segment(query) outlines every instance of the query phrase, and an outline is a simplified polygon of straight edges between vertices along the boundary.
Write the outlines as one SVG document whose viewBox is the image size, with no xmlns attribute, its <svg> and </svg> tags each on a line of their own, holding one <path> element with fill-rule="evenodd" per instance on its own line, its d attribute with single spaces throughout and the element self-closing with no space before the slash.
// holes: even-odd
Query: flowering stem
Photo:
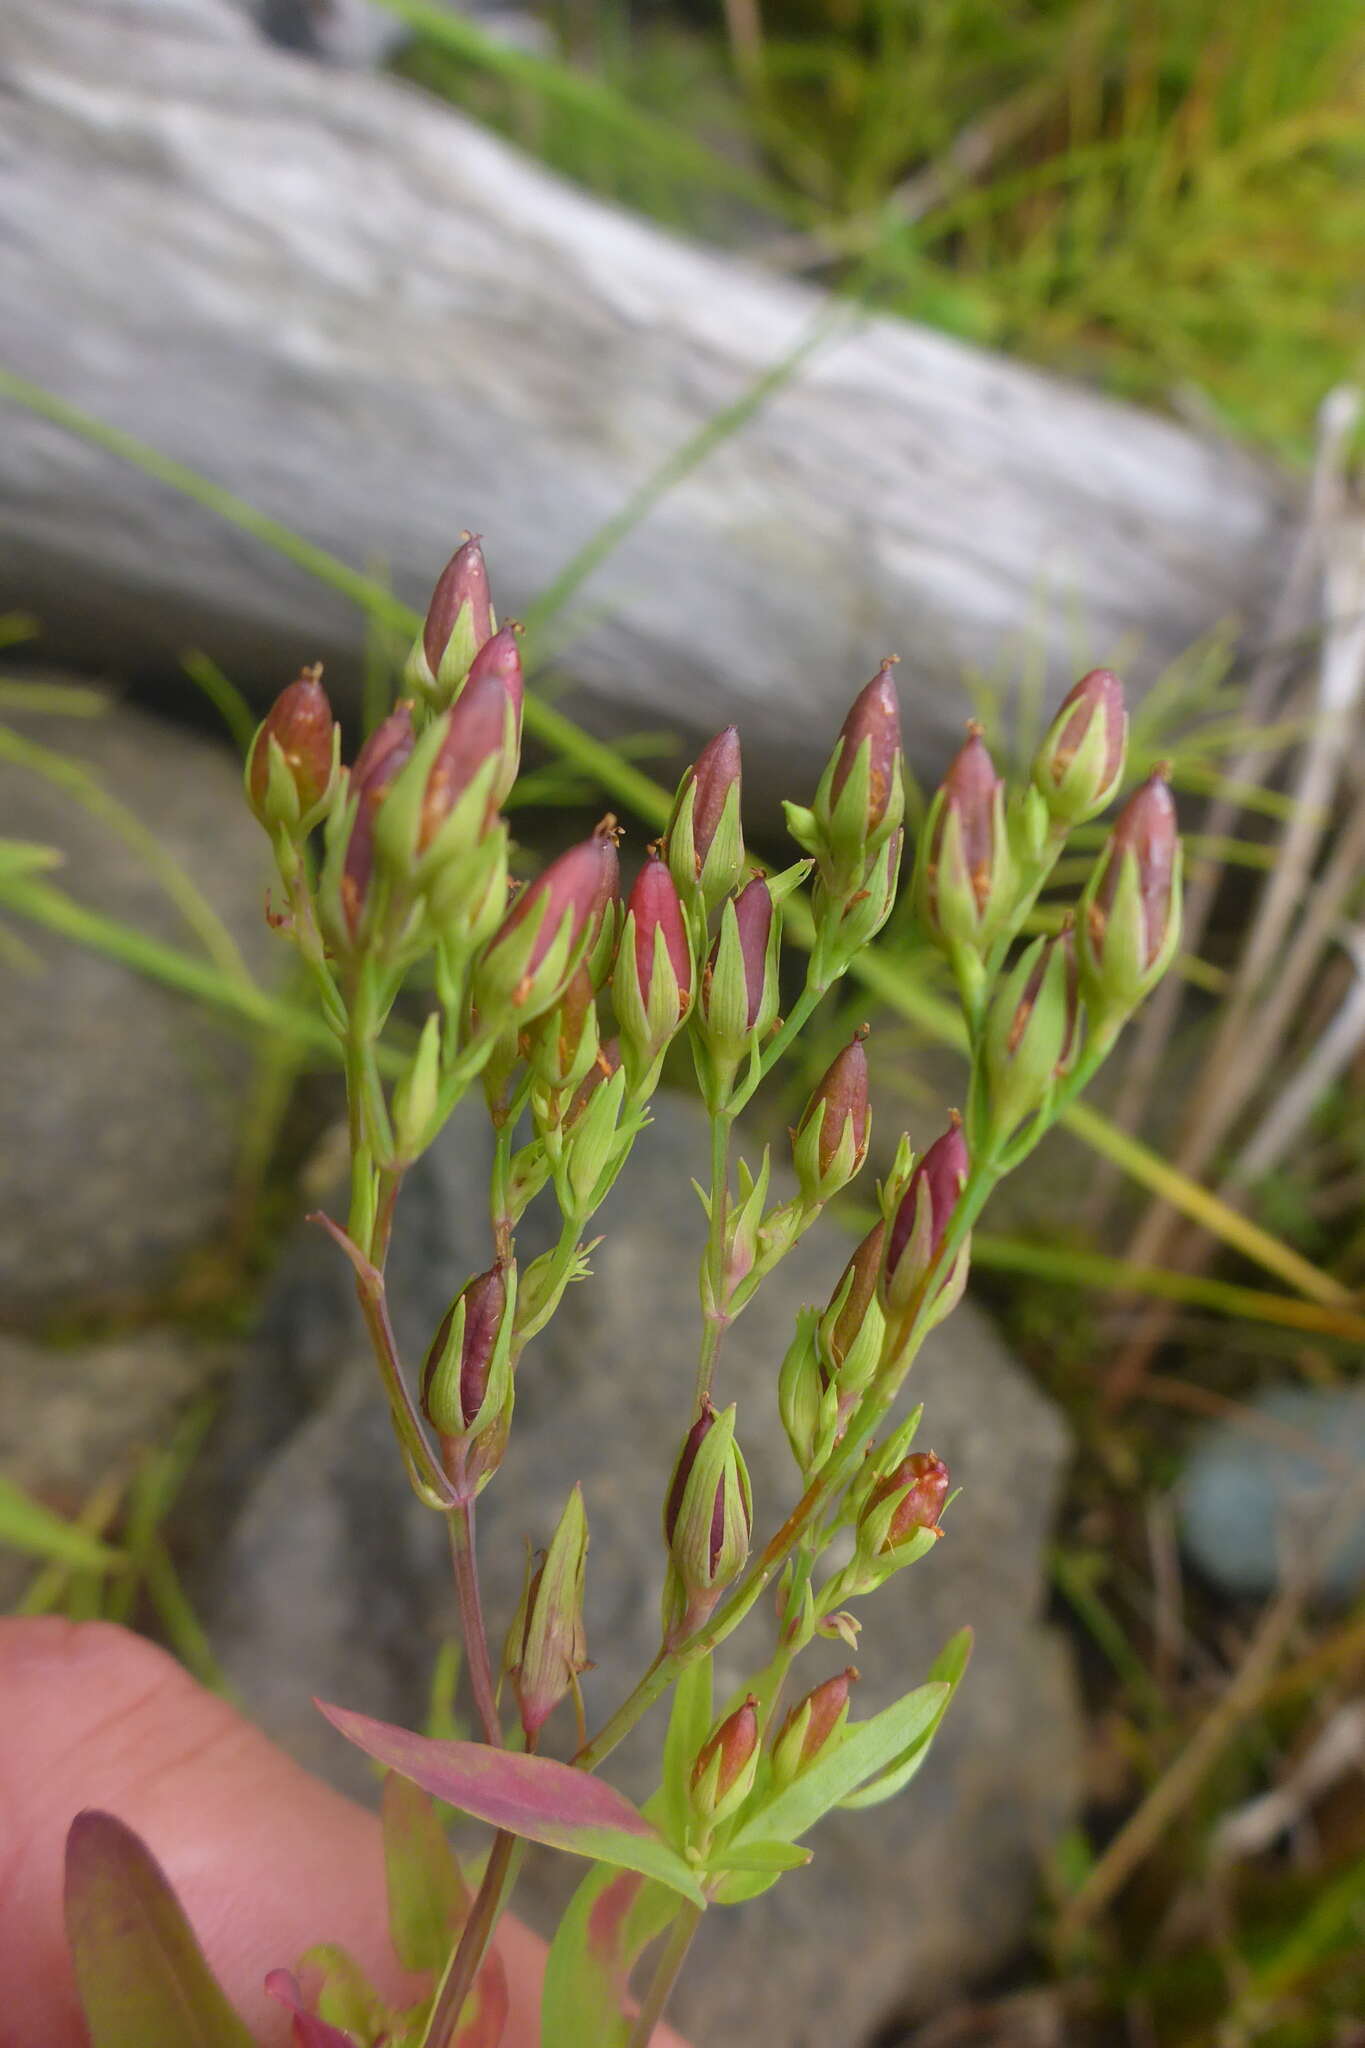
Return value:
<svg viewBox="0 0 1365 2048">
<path fill-rule="evenodd" d="M 660 1954 L 650 1986 L 630 2033 L 627 2048 L 649 2048 L 656 2026 L 663 2016 L 666 2006 L 701 1920 L 703 1908 L 689 1902 L 684 1902 L 674 1920 L 668 1940 Z"/>
<path fill-rule="evenodd" d="M 670 1652 L 658 1658 L 609 1721 L 572 1759 L 576 1767 L 594 1770 L 690 1663 L 714 1650 L 741 1623 L 792 1550 L 804 1538 L 819 1513 L 859 1469 L 868 1442 L 892 1406 L 931 1324 L 925 1314 L 940 1276 L 948 1272 L 1002 1172 L 993 1159 L 975 1168 L 956 1206 L 925 1288 L 899 1324 L 889 1326 L 883 1358 L 887 1368 L 879 1372 L 852 1418 L 842 1443 L 757 1559 L 701 1629 Z"/>
<path fill-rule="evenodd" d="M 787 1018 L 783 1020 L 765 1048 L 757 1072 L 737 1089 L 730 1102 L 729 1113 L 735 1116 L 745 1107 L 760 1083 L 765 1080 L 797 1037 L 827 992 L 830 982 L 816 979 L 809 969 L 806 984 Z"/>
<path fill-rule="evenodd" d="M 495 1690 L 483 1613 L 475 1544 L 475 1512 L 473 1500 L 462 1503 L 447 1516 L 452 1562 L 471 1686 L 485 1741 L 494 1746 L 502 1745 L 502 1734 L 495 1699 Z"/>
</svg>

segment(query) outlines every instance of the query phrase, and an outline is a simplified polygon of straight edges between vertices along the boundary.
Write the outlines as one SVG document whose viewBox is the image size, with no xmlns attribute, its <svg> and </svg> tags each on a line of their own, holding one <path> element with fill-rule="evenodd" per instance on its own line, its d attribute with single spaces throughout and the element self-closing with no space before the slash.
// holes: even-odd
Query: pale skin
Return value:
<svg viewBox="0 0 1365 2048">
<path fill-rule="evenodd" d="M 289 2018 L 262 1990 L 263 1975 L 323 1939 L 346 1947 L 387 1994 L 412 1995 L 389 1951 L 378 1825 L 373 1816 L 304 1772 L 224 1703 L 201 1689 L 166 1653 L 113 1625 L 44 1618 L 0 1620 L 0 2048 L 87 2048 L 64 1946 L 61 1905 L 63 1844 L 70 1819 L 86 1806 L 119 1815 L 143 1837 L 171 1879 L 219 1979 L 263 2048 L 288 2048 Z M 527 1928 L 508 1918 L 498 1937 L 511 1985 L 512 2013 L 503 2048 L 539 2048 L 538 2002 L 545 1947 Z M 658 2028 L 652 2048 L 686 2048 L 672 2029 Z"/>
</svg>

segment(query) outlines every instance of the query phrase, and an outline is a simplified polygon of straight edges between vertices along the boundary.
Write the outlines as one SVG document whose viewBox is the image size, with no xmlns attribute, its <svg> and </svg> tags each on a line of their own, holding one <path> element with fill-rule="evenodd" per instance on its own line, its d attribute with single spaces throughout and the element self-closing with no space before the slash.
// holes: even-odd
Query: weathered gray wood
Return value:
<svg viewBox="0 0 1365 2048">
<path fill-rule="evenodd" d="M 463 525 L 484 531 L 504 613 L 522 608 L 670 451 L 791 347 L 821 304 L 816 293 L 696 248 L 577 194 L 478 129 L 392 80 L 325 68 L 266 46 L 231 0 L 6 0 L 0 16 L 0 360 L 182 459 L 356 564 L 384 559 L 403 593 L 420 599 Z M 964 714 L 963 668 L 1007 672 L 1042 618 L 1051 683 L 1118 651 L 1140 681 L 1223 615 L 1255 624 L 1276 572 L 1286 509 L 1277 485 L 1248 460 L 1177 427 L 902 323 L 877 319 L 845 334 L 663 504 L 587 586 L 566 660 L 595 723 L 709 730 L 733 715 L 758 742 L 786 742 L 797 779 L 821 756 L 841 706 L 886 650 L 896 651 L 919 760 L 940 761 Z M 258 694 L 318 655 L 345 686 L 356 677 L 362 626 L 351 608 L 169 491 L 12 406 L 0 408 L 0 601 L 38 607 L 53 650 L 153 676 L 186 644 L 205 646 Z"/>
</svg>

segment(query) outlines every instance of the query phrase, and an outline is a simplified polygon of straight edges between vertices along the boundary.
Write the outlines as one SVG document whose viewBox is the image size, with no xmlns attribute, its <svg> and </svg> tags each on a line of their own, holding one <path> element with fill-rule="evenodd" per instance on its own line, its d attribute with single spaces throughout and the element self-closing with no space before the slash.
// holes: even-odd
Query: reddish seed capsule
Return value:
<svg viewBox="0 0 1365 2048">
<path fill-rule="evenodd" d="M 879 1220 L 861 1242 L 849 1261 L 830 1300 L 836 1300 L 846 1281 L 852 1276 L 852 1285 L 842 1308 L 824 1332 L 824 1341 L 833 1368 L 837 1372 L 863 1328 L 865 1320 L 874 1303 L 882 1261 L 886 1230 L 885 1222 Z"/>
<path fill-rule="evenodd" d="M 709 742 L 698 757 L 692 772 L 695 795 L 692 816 L 693 843 L 699 865 L 704 862 L 713 842 L 731 789 L 739 786 L 741 781 L 741 750 L 737 728 L 731 724 Z"/>
<path fill-rule="evenodd" d="M 892 676 L 893 660 L 883 661 L 878 674 L 858 695 L 841 729 L 839 751 L 830 787 L 830 806 L 836 805 L 864 741 L 870 741 L 868 807 L 866 825 L 870 835 L 883 823 L 895 793 L 897 766 L 902 748 L 898 700 Z"/>
<path fill-rule="evenodd" d="M 919 1530 L 937 1528 L 950 1488 L 950 1473 L 944 1461 L 932 1452 L 916 1452 L 909 1455 L 871 1493 L 864 1516 L 894 1497 L 901 1496 L 881 1545 L 882 1554 L 896 1548 Z"/>
<path fill-rule="evenodd" d="M 772 899 L 766 880 L 756 876 L 741 892 L 734 905 L 744 972 L 747 1003 L 747 1024 L 752 1029 L 760 1015 L 766 990 L 767 958 L 773 915 Z"/>
<path fill-rule="evenodd" d="M 518 637 L 515 628 L 509 625 L 494 635 L 482 645 L 472 664 L 461 699 L 476 682 L 490 677 L 498 682 L 513 706 L 516 716 L 516 731 L 519 741 L 524 699 L 524 681 Z"/>
<path fill-rule="evenodd" d="M 775 1768 L 781 1764 L 781 1777 L 788 1781 L 819 1756 L 846 1716 L 851 1688 L 860 1675 L 856 1667 L 850 1666 L 816 1687 L 787 1714 L 773 1744 Z"/>
<path fill-rule="evenodd" d="M 506 757 L 490 791 L 485 825 L 491 821 L 516 776 L 517 762 L 515 736 L 508 745 L 507 707 L 510 697 L 499 676 L 488 672 L 479 677 L 471 676 L 448 716 L 448 728 L 431 768 L 423 798 L 417 845 L 418 853 L 426 851 L 472 781 L 490 757 L 496 754 Z"/>
<path fill-rule="evenodd" d="M 349 796 L 359 802 L 347 847 L 341 883 L 343 905 L 352 934 L 358 925 L 373 867 L 375 817 L 385 793 L 412 754 L 415 738 L 410 709 L 404 702 L 377 727 L 363 746 L 349 774 Z"/>
<path fill-rule="evenodd" d="M 1096 955 L 1102 955 L 1104 927 L 1116 894 L 1123 855 L 1131 854 L 1137 859 L 1140 901 L 1143 913 L 1144 969 L 1150 967 L 1166 943 L 1171 915 L 1178 841 L 1177 817 L 1171 789 L 1159 770 L 1134 793 L 1118 817 L 1110 841 L 1109 858 L 1088 911 L 1089 926 Z"/>
<path fill-rule="evenodd" d="M 694 1790 L 700 1790 L 715 1766 L 713 1783 L 708 1787 L 711 1806 L 718 1807 L 737 1786 L 755 1755 L 759 1737 L 756 1696 L 751 1695 L 728 1716 L 702 1746 L 693 1768 L 692 1785 Z"/>
<path fill-rule="evenodd" d="M 665 1505 L 664 1518 L 665 1541 L 671 1547 L 687 1483 L 702 1443 L 716 1421 L 716 1411 L 708 1402 L 688 1433 L 678 1459 Z M 712 1566 L 719 1546 L 721 1531 L 716 1519 L 721 1515 L 722 1504 L 718 1496 L 712 1532 Z"/>
<path fill-rule="evenodd" d="M 852 1118 L 855 1160 L 860 1164 L 866 1153 L 870 1128 L 870 1114 L 868 1068 L 863 1039 L 865 1033 L 860 1033 L 837 1055 L 813 1095 L 803 1123 L 818 1115 L 821 1119 L 819 1128 L 818 1157 L 821 1171 L 828 1172 L 833 1162 L 847 1121 Z"/>
<path fill-rule="evenodd" d="M 978 912 L 985 913 L 996 854 L 996 796 L 1002 785 L 979 729 L 972 728 L 967 742 L 959 752 L 943 781 L 945 800 L 930 857 L 936 865 L 940 857 L 944 830 L 950 810 L 958 817 L 963 856 Z"/>
<path fill-rule="evenodd" d="M 459 1369 L 459 1408 L 466 1428 L 473 1423 L 485 1398 L 492 1358 L 507 1306 L 505 1271 L 497 1264 L 469 1282 L 444 1317 L 427 1356 L 422 1377 L 422 1402 L 426 1411 L 432 1381 L 449 1342 L 454 1317 L 463 1301 L 465 1318 Z"/>
<path fill-rule="evenodd" d="M 927 1194 L 929 1221 L 928 1244 L 916 1249 L 922 1252 L 926 1269 L 937 1256 L 968 1175 L 969 1159 L 960 1124 L 956 1122 L 931 1146 L 915 1168 L 892 1225 L 886 1256 L 886 1276 L 891 1281 L 915 1229 L 921 1196 Z"/>
<path fill-rule="evenodd" d="M 464 604 L 468 604 L 475 648 L 482 648 L 492 632 L 492 610 L 486 567 L 478 536 L 469 536 L 455 553 L 438 580 L 430 602 L 423 631 L 423 648 L 433 677 L 437 673 Z"/>
<path fill-rule="evenodd" d="M 1043 776 L 1055 789 L 1061 787 L 1080 749 L 1098 720 L 1103 737 L 1095 772 L 1093 790 L 1087 792 L 1086 811 L 1101 808 L 1116 787 L 1123 765 L 1127 736 L 1127 715 L 1122 682 L 1111 670 L 1095 668 L 1079 680 L 1063 700 L 1039 760 Z"/>
<path fill-rule="evenodd" d="M 271 758 L 269 741 L 278 743 L 297 796 L 299 815 L 308 813 L 319 803 L 329 787 L 332 772 L 334 721 L 330 704 L 320 681 L 321 667 L 306 670 L 278 696 L 254 739 L 247 781 L 254 810 L 265 823 Z"/>
<path fill-rule="evenodd" d="M 685 1014 L 691 998 L 692 957 L 680 900 L 666 863 L 656 851 L 651 851 L 634 885 L 627 906 L 627 916 L 634 916 L 635 971 L 642 1004 L 647 1005 L 653 976 L 656 946 L 661 940 L 667 950 L 679 991 L 679 1015 Z"/>
<path fill-rule="evenodd" d="M 522 892 L 489 946 L 493 952 L 546 903 L 549 907 L 539 926 L 523 972 L 526 977 L 533 975 L 551 948 L 567 912 L 571 912 L 574 943 L 586 931 L 597 928 L 615 895 L 620 871 L 613 830 L 599 828 L 590 839 L 568 850 L 551 864 Z"/>
</svg>

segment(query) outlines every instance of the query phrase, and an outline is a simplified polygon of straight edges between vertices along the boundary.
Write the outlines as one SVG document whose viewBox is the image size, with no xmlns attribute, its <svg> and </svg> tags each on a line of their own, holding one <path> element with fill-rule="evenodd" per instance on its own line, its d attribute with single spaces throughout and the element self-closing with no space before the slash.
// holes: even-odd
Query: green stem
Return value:
<svg viewBox="0 0 1365 2048">
<path fill-rule="evenodd" d="M 481 1885 L 437 1993 L 421 2048 L 452 2048 L 463 2011 L 491 1942 L 500 1914 L 513 1888 L 524 1849 L 518 1838 L 501 1830 L 494 1839 Z"/>
<path fill-rule="evenodd" d="M 494 1682 L 482 1606 L 475 1543 L 475 1511 L 473 1501 L 465 1501 L 447 1516 L 452 1560 L 462 1631 L 472 1690 L 485 1742 L 500 1748 L 503 1739 L 496 1703 Z"/>
<path fill-rule="evenodd" d="M 626 2048 L 648 2048 L 663 2014 L 701 1920 L 703 1908 L 685 1901 L 675 1918 L 666 1943 L 660 1954 L 647 1994 L 632 2027 Z"/>
<path fill-rule="evenodd" d="M 1001 1173 L 998 1164 L 991 1160 L 975 1168 L 954 1213 L 930 1274 L 917 1299 L 897 1323 L 888 1325 L 882 1365 L 850 1422 L 842 1443 L 759 1557 L 700 1630 L 654 1664 L 606 1724 L 572 1759 L 576 1767 L 591 1770 L 601 1763 L 692 1661 L 713 1651 L 741 1623 L 792 1550 L 803 1539 L 828 1500 L 841 1491 L 862 1464 L 866 1446 L 895 1401 L 925 1337 L 933 1326 L 926 1313 L 941 1277 L 949 1271 Z"/>
<path fill-rule="evenodd" d="M 728 1108 L 730 1116 L 737 1115 L 747 1104 L 758 1087 L 770 1074 L 804 1027 L 826 993 L 829 985 L 827 981 L 816 981 L 813 974 L 808 974 L 807 982 L 791 1011 L 764 1049 L 758 1071 L 737 1089 L 731 1098 Z"/>
<path fill-rule="evenodd" d="M 725 1263 L 725 1237 L 729 1203 L 730 1152 L 733 1127 L 733 1114 L 728 1108 L 711 1117 L 711 1173 L 709 1225 L 702 1272 L 703 1326 L 695 1405 L 699 1414 L 708 1401 L 721 1342 L 730 1319 L 726 1300 Z"/>
</svg>

